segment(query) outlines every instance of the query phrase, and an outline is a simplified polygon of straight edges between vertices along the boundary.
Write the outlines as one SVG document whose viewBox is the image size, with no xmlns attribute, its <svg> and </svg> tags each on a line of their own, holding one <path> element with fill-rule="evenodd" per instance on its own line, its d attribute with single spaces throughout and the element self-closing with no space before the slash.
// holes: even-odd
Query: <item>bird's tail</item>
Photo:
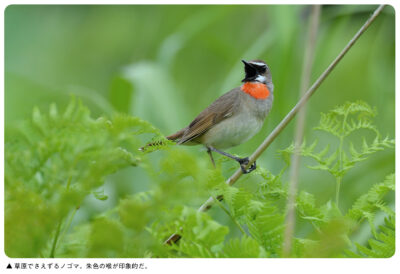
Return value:
<svg viewBox="0 0 400 274">
<path fill-rule="evenodd" d="M 147 144 L 139 149 L 139 150 L 144 152 L 145 151 L 149 148 L 154 147 L 161 146 L 165 144 L 165 142 L 164 140 L 160 140 L 158 141 L 152 142 Z M 179 138 L 183 136 L 184 131 L 183 129 L 173 134 L 166 137 L 166 139 L 173 141 L 179 141 Z"/>
</svg>

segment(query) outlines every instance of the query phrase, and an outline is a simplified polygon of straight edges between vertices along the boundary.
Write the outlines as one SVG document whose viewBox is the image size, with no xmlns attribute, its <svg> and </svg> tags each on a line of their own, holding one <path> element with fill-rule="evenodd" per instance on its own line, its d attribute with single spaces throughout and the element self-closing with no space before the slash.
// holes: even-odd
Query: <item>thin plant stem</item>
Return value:
<svg viewBox="0 0 400 274">
<path fill-rule="evenodd" d="M 340 174 L 337 178 L 336 176 L 336 193 L 335 197 L 336 205 L 339 209 L 339 202 L 340 188 L 342 183 L 343 177 L 343 173 L 342 175 L 343 169 L 343 156 L 344 150 L 343 152 L 344 136 L 345 138 L 344 134 L 346 123 L 346 122 L 348 115 L 348 110 L 344 117 L 343 122 L 342 129 L 342 133 L 339 140 L 339 168 Z"/>
<path fill-rule="evenodd" d="M 56 257 L 55 256 L 55 251 L 59 237 L 60 232 L 62 223 L 62 219 L 60 219 L 60 221 L 58 223 L 54 239 L 53 238 L 53 242 L 51 250 L 49 257 L 52 258 Z"/>
<path fill-rule="evenodd" d="M 337 176 L 336 183 L 336 197 L 335 199 L 337 207 L 339 207 L 339 196 L 341 183 L 341 179 L 342 179 L 340 175 L 338 178 Z"/>
<path fill-rule="evenodd" d="M 57 244 L 62 238 L 65 233 L 65 229 L 63 232 L 60 238 L 60 233 L 63 220 L 63 218 L 60 218 L 60 220 L 57 226 L 56 231 L 55 237 L 54 237 L 52 246 L 49 258 L 54 258 L 55 254 L 55 249 L 56 251 Z M 72 177 L 69 177 L 67 182 L 66 189 L 68 192 L 71 182 Z M 70 225 L 71 219 L 68 222 L 67 227 Z M 72 214 L 74 215 L 76 211 Z"/>
<path fill-rule="evenodd" d="M 72 221 L 75 216 L 76 213 L 79 208 L 80 207 L 76 207 L 71 214 L 71 215 L 68 220 L 65 224 L 63 230 L 63 231 L 59 238 L 59 242 L 63 242 L 62 241 L 66 233 L 69 229 L 71 225 Z"/>
<path fill-rule="evenodd" d="M 338 175 L 340 176 L 336 177 L 336 184 L 335 199 L 336 205 L 339 209 L 339 202 L 340 188 L 342 181 L 342 175 Z M 342 136 L 340 137 L 339 150 L 339 167 L 340 173 L 342 170 L 342 161 L 343 145 L 344 137 Z"/>
<path fill-rule="evenodd" d="M 308 101 L 318 88 L 355 43 L 377 17 L 383 9 L 385 5 L 380 5 L 348 43 L 335 59 L 331 63 L 327 68 L 301 98 L 298 102 L 284 118 L 266 138 L 256 150 L 249 158 L 249 162 L 246 169 L 254 163 L 258 158 L 269 146 L 286 127 L 299 111 Z M 204 212 L 210 209 L 215 201 L 213 197 L 209 197 L 198 209 L 199 212 Z M 239 168 L 225 183 L 232 186 L 242 175 L 242 170 Z M 179 234 L 172 234 L 165 243 L 167 244 L 171 244 L 172 239 L 180 239 Z"/>
<path fill-rule="evenodd" d="M 290 256 L 291 249 L 294 230 L 295 228 L 295 204 L 297 195 L 300 161 L 300 150 L 303 140 L 306 117 L 306 104 L 299 112 L 297 117 L 295 134 L 294 139 L 294 152 L 292 156 L 290 175 L 289 191 L 288 193 L 287 210 L 286 223 L 284 237 L 283 252 L 283 256 L 286 257 Z M 310 83 L 311 74 L 318 29 L 321 6 L 315 4 L 312 8 L 311 16 L 309 25 L 308 36 L 306 40 L 305 50 L 299 96 L 300 99 L 306 91 Z"/>
</svg>

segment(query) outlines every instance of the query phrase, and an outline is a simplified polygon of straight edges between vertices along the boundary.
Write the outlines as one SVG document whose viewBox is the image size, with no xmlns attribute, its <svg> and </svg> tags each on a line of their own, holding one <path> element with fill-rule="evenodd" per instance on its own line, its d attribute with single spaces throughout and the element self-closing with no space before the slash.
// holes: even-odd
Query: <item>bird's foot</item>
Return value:
<svg viewBox="0 0 400 274">
<path fill-rule="evenodd" d="M 237 161 L 239 162 L 242 172 L 244 173 L 242 174 L 247 174 L 251 172 L 256 169 L 256 162 L 253 162 L 251 166 L 246 170 L 246 168 L 245 168 L 248 164 L 249 162 L 249 158 L 247 156 L 246 158 L 242 158 Z"/>
</svg>

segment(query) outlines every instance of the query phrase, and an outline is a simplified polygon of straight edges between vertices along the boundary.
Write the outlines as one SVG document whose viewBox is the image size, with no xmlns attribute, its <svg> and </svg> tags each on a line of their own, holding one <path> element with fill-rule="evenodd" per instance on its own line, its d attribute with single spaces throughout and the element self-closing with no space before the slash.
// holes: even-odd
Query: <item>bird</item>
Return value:
<svg viewBox="0 0 400 274">
<path fill-rule="evenodd" d="M 248 157 L 241 158 L 223 151 L 226 149 L 237 146 L 245 142 L 254 136 L 261 128 L 272 107 L 274 86 L 272 80 L 271 72 L 269 67 L 263 60 L 255 60 L 247 61 L 243 60 L 245 76 L 240 87 L 236 87 L 218 98 L 193 119 L 191 123 L 177 132 L 166 137 L 167 139 L 175 142 L 179 145 L 202 145 L 206 148 L 213 166 L 215 167 L 215 163 L 212 152 L 215 152 L 230 158 L 238 162 L 243 173 L 246 174 L 256 169 L 256 161 L 246 170 L 249 161 Z M 151 143 L 139 149 L 142 150 L 147 146 L 155 145 Z"/>
</svg>

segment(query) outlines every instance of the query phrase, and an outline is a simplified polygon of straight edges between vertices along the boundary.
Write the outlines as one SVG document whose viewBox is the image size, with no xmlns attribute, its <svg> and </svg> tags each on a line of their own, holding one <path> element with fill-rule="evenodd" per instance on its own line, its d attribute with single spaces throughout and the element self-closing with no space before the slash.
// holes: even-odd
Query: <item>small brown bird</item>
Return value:
<svg viewBox="0 0 400 274">
<path fill-rule="evenodd" d="M 165 138 L 175 141 L 178 145 L 192 145 L 201 144 L 205 146 L 213 164 L 215 166 L 212 151 L 216 152 L 233 159 L 239 163 L 243 173 L 248 173 L 256 169 L 256 163 L 254 162 L 247 171 L 245 168 L 249 161 L 248 157 L 240 158 L 220 150 L 236 146 L 248 140 L 256 134 L 261 128 L 272 106 L 273 98 L 273 85 L 270 70 L 267 64 L 263 61 L 259 60 L 255 60 L 247 62 L 242 60 L 244 64 L 245 74 L 242 85 L 228 92 L 217 99 L 208 107 L 204 110 L 186 127 L 171 135 Z"/>
</svg>

